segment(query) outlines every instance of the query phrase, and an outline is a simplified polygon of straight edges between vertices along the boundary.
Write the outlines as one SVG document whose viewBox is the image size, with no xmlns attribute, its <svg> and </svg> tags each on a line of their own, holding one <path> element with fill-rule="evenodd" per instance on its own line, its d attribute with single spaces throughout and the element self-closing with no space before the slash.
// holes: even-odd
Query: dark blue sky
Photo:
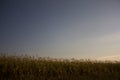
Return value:
<svg viewBox="0 0 120 80">
<path fill-rule="evenodd" d="M 120 33 L 120 1 L 116 0 L 63 0 L 1 0 L 0 5 L 0 52 L 6 52 L 9 54 L 14 53 L 21 54 L 36 55 L 47 57 L 45 56 L 56 57 L 63 57 L 67 58 L 71 57 L 76 58 L 93 58 L 101 56 L 114 55 L 119 55 L 120 49 L 119 51 L 120 39 L 119 37 Z"/>
</svg>

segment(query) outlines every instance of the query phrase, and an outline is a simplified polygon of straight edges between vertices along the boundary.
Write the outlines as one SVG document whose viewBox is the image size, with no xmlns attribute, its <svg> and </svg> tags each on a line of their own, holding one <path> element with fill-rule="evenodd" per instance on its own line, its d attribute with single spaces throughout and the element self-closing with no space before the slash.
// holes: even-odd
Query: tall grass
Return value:
<svg viewBox="0 0 120 80">
<path fill-rule="evenodd" d="M 109 62 L 109 63 L 93 61 L 85 60 L 71 60 L 73 61 L 67 60 L 63 60 L 44 58 L 36 58 L 38 59 L 31 57 L 26 57 L 8 56 L 0 56 L 0 80 L 120 80 L 120 62 L 114 63 Z"/>
</svg>

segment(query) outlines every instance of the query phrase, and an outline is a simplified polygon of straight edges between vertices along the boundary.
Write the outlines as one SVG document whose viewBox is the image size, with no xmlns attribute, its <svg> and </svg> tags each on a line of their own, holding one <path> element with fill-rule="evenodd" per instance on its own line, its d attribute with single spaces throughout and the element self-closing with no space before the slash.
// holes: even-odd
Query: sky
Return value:
<svg viewBox="0 0 120 80">
<path fill-rule="evenodd" d="M 41 57 L 65 58 L 74 58 L 78 59 L 83 58 L 89 58 L 91 59 L 106 56 L 116 55 L 120 55 L 120 1 L 118 0 L 0 0 L 0 53 L 15 54 L 20 55 L 24 54 Z"/>
</svg>

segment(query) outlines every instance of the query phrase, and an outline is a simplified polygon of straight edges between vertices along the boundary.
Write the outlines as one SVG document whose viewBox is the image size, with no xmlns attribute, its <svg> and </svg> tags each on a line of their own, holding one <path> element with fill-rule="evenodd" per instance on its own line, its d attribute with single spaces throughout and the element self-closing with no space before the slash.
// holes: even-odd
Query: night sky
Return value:
<svg viewBox="0 0 120 80">
<path fill-rule="evenodd" d="M 24 54 L 43 57 L 65 58 L 91 58 L 91 59 L 104 56 L 119 55 L 120 55 L 120 1 L 118 0 L 0 0 L 0 53 L 15 54 L 21 55 Z"/>
</svg>

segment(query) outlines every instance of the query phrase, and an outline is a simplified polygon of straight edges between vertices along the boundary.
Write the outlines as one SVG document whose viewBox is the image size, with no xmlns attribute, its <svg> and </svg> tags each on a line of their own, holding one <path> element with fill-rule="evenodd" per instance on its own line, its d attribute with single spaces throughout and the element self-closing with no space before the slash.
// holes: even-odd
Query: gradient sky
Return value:
<svg viewBox="0 0 120 80">
<path fill-rule="evenodd" d="M 13 53 L 20 54 L 37 55 L 42 57 L 46 57 L 65 58 L 95 58 L 103 56 L 118 55 L 120 54 L 120 1 L 118 0 L 0 0 L 0 52 L 4 53 L 13 54 Z"/>
</svg>

